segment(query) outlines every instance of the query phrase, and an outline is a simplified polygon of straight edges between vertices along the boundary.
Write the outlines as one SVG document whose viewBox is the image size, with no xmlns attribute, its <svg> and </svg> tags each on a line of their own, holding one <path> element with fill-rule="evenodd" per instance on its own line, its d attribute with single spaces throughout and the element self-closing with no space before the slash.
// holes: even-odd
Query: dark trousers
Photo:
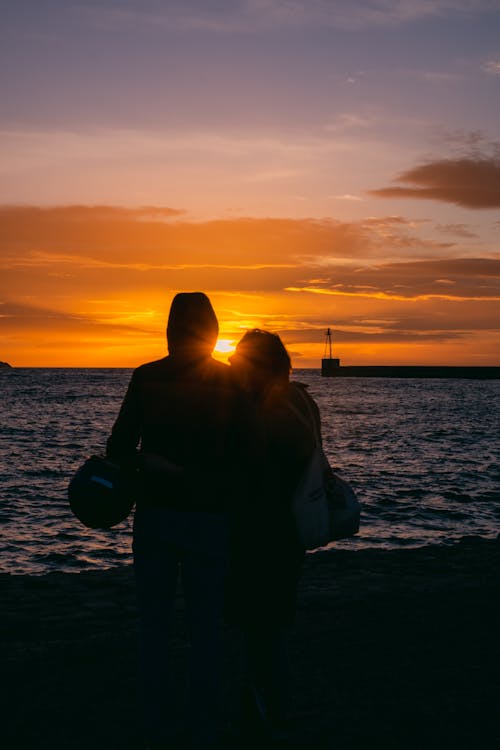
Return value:
<svg viewBox="0 0 500 750">
<path fill-rule="evenodd" d="M 285 719 L 291 708 L 291 678 L 288 653 L 286 628 L 255 626 L 244 630 L 244 671 L 247 684 L 246 688 L 247 694 L 243 699 L 244 703 L 243 710 L 247 701 L 256 702 L 262 701 L 262 705 L 249 706 L 250 710 L 261 711 L 265 719 L 278 723 Z"/>
<path fill-rule="evenodd" d="M 140 620 L 140 670 L 143 721 L 147 739 L 156 742 L 167 742 L 177 737 L 184 728 L 188 728 L 192 742 L 209 744 L 215 740 L 220 722 L 221 617 L 223 607 L 228 545 L 228 527 L 226 518 L 222 515 L 180 511 L 158 507 L 144 507 L 137 510 L 134 525 L 134 563 Z M 188 664 L 188 690 L 185 717 L 180 710 L 178 699 L 179 687 L 174 684 L 170 648 L 176 590 L 179 575 L 183 586 L 187 627 L 190 641 Z"/>
</svg>

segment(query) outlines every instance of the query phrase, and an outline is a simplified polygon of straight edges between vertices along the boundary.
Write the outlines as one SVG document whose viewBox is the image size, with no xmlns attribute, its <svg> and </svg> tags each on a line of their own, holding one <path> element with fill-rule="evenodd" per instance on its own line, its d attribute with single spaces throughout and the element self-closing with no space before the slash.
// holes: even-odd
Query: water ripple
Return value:
<svg viewBox="0 0 500 750">
<path fill-rule="evenodd" d="M 324 445 L 329 458 L 358 491 L 363 503 L 362 533 L 353 540 L 336 543 L 339 548 L 379 547 L 383 548 L 412 547 L 433 543 L 448 544 L 465 535 L 496 536 L 500 518 L 500 444 L 494 437 L 499 433 L 500 381 L 357 379 L 325 379 L 314 371 L 300 371 L 295 378 L 307 383 L 322 412 Z M 2 570 L 40 574 L 53 570 L 77 571 L 125 564 L 131 561 L 131 518 L 110 532 L 85 530 L 71 514 L 66 497 L 67 481 L 86 456 L 102 451 L 130 377 L 130 370 L 15 369 L 0 377 L 3 411 L 0 432 L 0 537 Z"/>
</svg>

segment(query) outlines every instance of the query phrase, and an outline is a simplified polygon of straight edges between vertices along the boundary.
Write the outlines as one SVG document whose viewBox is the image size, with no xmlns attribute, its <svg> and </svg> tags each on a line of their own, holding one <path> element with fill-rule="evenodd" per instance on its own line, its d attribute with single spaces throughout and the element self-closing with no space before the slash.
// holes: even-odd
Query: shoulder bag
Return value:
<svg viewBox="0 0 500 750">
<path fill-rule="evenodd" d="M 297 388 L 307 408 L 308 418 L 293 405 L 289 404 L 290 408 L 303 423 L 313 432 L 315 443 L 312 455 L 295 491 L 292 502 L 292 509 L 295 519 L 299 540 L 306 550 L 316 549 L 333 541 L 353 536 L 359 531 L 361 505 L 349 483 L 336 474 L 330 466 L 321 444 L 321 437 L 313 409 L 306 394 L 299 388 Z"/>
</svg>

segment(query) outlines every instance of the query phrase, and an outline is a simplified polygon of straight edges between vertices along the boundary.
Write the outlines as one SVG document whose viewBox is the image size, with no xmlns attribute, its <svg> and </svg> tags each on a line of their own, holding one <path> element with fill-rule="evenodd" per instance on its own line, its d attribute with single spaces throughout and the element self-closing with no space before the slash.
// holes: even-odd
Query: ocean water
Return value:
<svg viewBox="0 0 500 750">
<path fill-rule="evenodd" d="M 317 370 L 298 370 L 293 378 L 307 383 L 322 413 L 324 444 L 331 462 L 353 484 L 364 506 L 360 536 L 334 545 L 343 548 L 395 548 L 454 543 L 467 534 L 495 538 L 500 526 L 500 381 L 417 379 L 322 378 Z M 67 484 L 72 474 L 90 454 L 102 452 L 132 371 L 124 369 L 16 369 L 0 371 L 1 414 L 0 437 L 0 569 L 12 573 L 43 574 L 54 570 L 69 571 L 115 567 L 131 562 L 131 518 L 108 532 L 85 529 L 71 513 L 67 500 Z"/>
</svg>

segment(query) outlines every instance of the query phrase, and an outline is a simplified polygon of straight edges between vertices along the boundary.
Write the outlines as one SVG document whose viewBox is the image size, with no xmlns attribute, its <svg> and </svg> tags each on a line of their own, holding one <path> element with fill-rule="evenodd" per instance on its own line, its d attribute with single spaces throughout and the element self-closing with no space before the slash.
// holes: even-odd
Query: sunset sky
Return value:
<svg viewBox="0 0 500 750">
<path fill-rule="evenodd" d="M 249 327 L 262 326 L 282 335 L 296 368 L 320 366 L 326 326 L 333 329 L 335 355 L 345 364 L 500 364 L 500 1 L 491 0 L 0 0 L 0 331 L 0 358 L 18 366 L 133 366 L 166 354 L 165 323 L 171 299 L 177 291 L 205 291 L 212 299 L 228 349 Z"/>
</svg>

